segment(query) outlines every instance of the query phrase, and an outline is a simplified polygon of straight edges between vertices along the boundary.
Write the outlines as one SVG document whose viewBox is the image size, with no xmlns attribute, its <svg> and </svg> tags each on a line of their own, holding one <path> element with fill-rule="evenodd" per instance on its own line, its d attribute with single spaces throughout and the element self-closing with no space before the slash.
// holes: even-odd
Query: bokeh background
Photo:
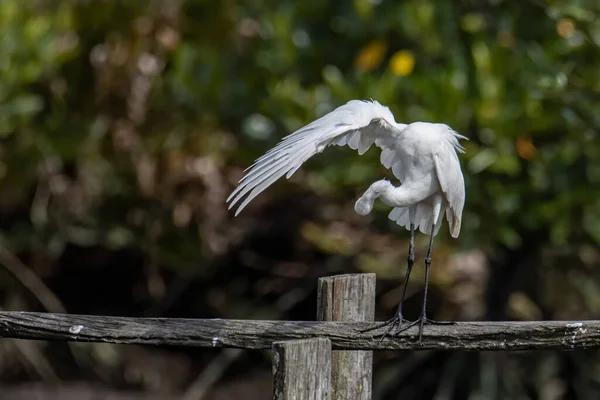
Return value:
<svg viewBox="0 0 600 400">
<path fill-rule="evenodd" d="M 470 139 L 461 160 L 468 190 L 461 237 L 452 240 L 445 224 L 436 240 L 429 299 L 429 314 L 436 319 L 475 320 L 600 319 L 600 4 L 596 1 L 492 0 L 214 1 L 210 0 L 92 1 L 0 0 L 0 303 L 1 309 L 136 316 L 315 320 L 317 277 L 341 273 L 374 272 L 378 275 L 377 319 L 389 319 L 398 303 L 407 254 L 408 233 L 387 220 L 388 208 L 379 202 L 371 215 L 362 218 L 353 212 L 353 204 L 372 181 L 393 175 L 380 165 L 377 148 L 360 157 L 348 148 L 331 148 L 308 162 L 288 181 L 278 181 L 235 218 L 224 202 L 247 166 L 285 135 L 353 98 L 374 99 L 390 107 L 398 121 L 443 121 Z M 270 399 L 270 352 L 55 343 L 4 340 L 0 342 L 0 399 Z M 600 399 L 600 360 L 596 351 L 542 353 L 376 352 L 373 395 L 378 399 Z M 417 264 L 409 286 L 407 317 L 416 318 L 422 300 L 423 268 L 427 236 L 417 234 Z"/>
</svg>

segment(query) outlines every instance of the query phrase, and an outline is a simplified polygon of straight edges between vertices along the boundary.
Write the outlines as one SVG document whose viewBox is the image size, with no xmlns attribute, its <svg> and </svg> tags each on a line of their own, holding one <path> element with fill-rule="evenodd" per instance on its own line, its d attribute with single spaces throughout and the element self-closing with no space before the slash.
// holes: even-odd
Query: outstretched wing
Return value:
<svg viewBox="0 0 600 400">
<path fill-rule="evenodd" d="M 395 149 L 396 140 L 406 125 L 396 123 L 392 114 L 388 108 L 375 101 L 352 100 L 284 138 L 272 149 L 262 156 L 249 168 L 249 172 L 240 180 L 239 185 L 227 199 L 230 208 L 240 201 L 244 195 L 249 194 L 239 206 L 235 214 L 237 216 L 250 201 L 283 175 L 289 179 L 298 168 L 311 157 L 321 152 L 330 145 L 348 146 L 357 150 L 362 155 L 374 144 L 382 149 L 381 162 L 387 168 L 391 167 L 396 177 L 402 180 L 402 167 Z"/>
</svg>

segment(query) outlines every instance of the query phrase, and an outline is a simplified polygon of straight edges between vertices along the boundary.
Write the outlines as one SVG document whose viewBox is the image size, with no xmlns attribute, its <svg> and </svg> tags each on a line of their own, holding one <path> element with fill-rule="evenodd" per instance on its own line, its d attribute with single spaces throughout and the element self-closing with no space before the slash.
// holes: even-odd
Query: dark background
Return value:
<svg viewBox="0 0 600 400">
<path fill-rule="evenodd" d="M 386 219 L 389 208 L 379 203 L 367 218 L 354 214 L 353 203 L 373 181 L 393 175 L 379 164 L 378 149 L 361 156 L 347 148 L 332 148 L 304 165 L 290 181 L 279 181 L 251 203 L 236 219 L 224 202 L 247 166 L 289 133 L 351 99 L 372 98 L 390 107 L 398 122 L 443 121 L 470 139 L 461 158 L 468 193 L 460 238 L 450 239 L 446 223 L 436 240 L 429 299 L 430 316 L 439 319 L 472 320 L 600 319 L 600 7 L 598 1 L 474 0 L 366 0 L 319 2 L 285 0 L 65 1 L 0 1 L 0 305 L 2 309 L 137 316 L 314 320 L 317 277 L 339 273 L 376 272 L 378 277 L 377 319 L 390 318 L 399 299 L 408 246 L 408 233 Z M 110 399 L 270 399 L 270 353 L 2 340 L 0 344 L 0 399 L 97 398 Z M 376 399 L 600 399 L 600 366 L 596 351 L 554 352 L 506 353 L 376 352 L 374 394 Z M 417 264 L 408 290 L 407 317 L 416 318 L 422 300 L 423 262 L 428 236 L 417 234 Z"/>
</svg>

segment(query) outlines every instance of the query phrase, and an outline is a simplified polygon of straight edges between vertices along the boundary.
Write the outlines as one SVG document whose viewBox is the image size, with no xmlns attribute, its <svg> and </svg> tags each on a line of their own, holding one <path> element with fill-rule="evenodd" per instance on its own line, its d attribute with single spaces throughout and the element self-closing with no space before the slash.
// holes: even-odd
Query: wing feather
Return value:
<svg viewBox="0 0 600 400">
<path fill-rule="evenodd" d="M 415 221 L 415 230 L 418 230 L 425 234 L 429 235 L 431 233 L 432 219 L 433 214 L 431 205 L 424 202 L 416 204 Z M 388 216 L 389 219 L 397 223 L 398 225 L 410 230 L 410 218 L 409 207 L 394 207 L 391 211 Z M 441 226 L 440 221 L 443 216 L 441 212 L 433 235 L 437 235 Z"/>
<path fill-rule="evenodd" d="M 288 179 L 311 157 L 323 151 L 326 147 L 334 145 L 342 146 L 347 145 L 362 155 L 374 144 L 382 149 L 381 162 L 387 168 L 391 168 L 396 177 L 403 176 L 402 167 L 396 153 L 397 138 L 407 125 L 396 123 L 390 110 L 376 101 L 352 100 L 285 137 L 273 148 L 260 157 L 244 171 L 246 175 L 241 178 L 238 186 L 227 199 L 230 209 L 246 195 L 246 199 L 240 204 L 235 213 L 236 217 L 248 203 L 275 181 L 285 175 Z"/>
<path fill-rule="evenodd" d="M 445 209 L 447 218 L 449 225 L 451 236 L 455 238 L 459 235 L 461 226 L 462 214 L 465 201 L 465 190 L 464 179 L 460 167 L 459 161 L 454 147 L 443 146 L 441 151 L 448 153 L 445 157 L 438 154 L 434 154 L 434 161 L 436 176 L 442 190 L 445 201 L 447 205 Z"/>
</svg>

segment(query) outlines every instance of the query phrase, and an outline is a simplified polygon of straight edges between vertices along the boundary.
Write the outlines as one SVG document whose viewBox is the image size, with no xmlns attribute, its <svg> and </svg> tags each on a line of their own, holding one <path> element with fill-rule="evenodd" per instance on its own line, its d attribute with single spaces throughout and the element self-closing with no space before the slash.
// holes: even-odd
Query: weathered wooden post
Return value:
<svg viewBox="0 0 600 400">
<path fill-rule="evenodd" d="M 273 342 L 273 400 L 331 400 L 331 341 L 326 338 Z"/>
<path fill-rule="evenodd" d="M 375 298 L 376 276 L 373 272 L 361 274 L 340 275 L 329 277 L 320 278 L 318 282 L 318 302 L 317 319 L 321 321 L 373 322 L 375 312 Z M 331 400 L 371 400 L 372 390 L 372 363 L 373 355 L 372 351 L 332 351 L 332 391 Z"/>
</svg>

